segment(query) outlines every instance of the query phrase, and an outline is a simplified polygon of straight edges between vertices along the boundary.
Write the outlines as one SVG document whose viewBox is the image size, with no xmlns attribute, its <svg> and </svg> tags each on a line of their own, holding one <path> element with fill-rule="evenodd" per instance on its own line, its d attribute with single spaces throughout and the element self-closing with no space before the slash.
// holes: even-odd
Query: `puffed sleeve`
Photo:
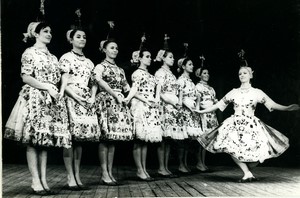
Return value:
<svg viewBox="0 0 300 198">
<path fill-rule="evenodd" d="M 104 70 L 104 66 L 101 64 L 97 64 L 99 65 L 96 65 L 92 71 L 91 78 L 92 81 L 96 82 L 98 78 L 99 79 L 102 79 L 102 74 Z"/>
<path fill-rule="evenodd" d="M 131 78 L 132 80 L 132 87 L 139 87 L 141 82 L 143 78 L 142 73 L 137 70 L 132 74 Z"/>
<path fill-rule="evenodd" d="M 221 110 L 219 111 L 224 111 L 225 109 L 228 105 L 230 103 L 233 101 L 233 97 L 236 90 L 234 89 L 232 90 L 225 95 L 220 101 L 216 103 L 217 107 Z"/>
<path fill-rule="evenodd" d="M 21 61 L 21 75 L 23 75 L 24 74 L 33 76 L 33 74 L 35 66 L 35 61 L 33 53 L 28 50 L 27 50 L 22 54 Z"/>
<path fill-rule="evenodd" d="M 257 102 L 265 105 L 265 106 L 269 111 L 273 111 L 273 107 L 275 103 L 272 99 L 261 90 L 259 89 L 257 89 Z"/>
<path fill-rule="evenodd" d="M 70 73 L 71 67 L 71 62 L 68 57 L 66 53 L 65 55 L 62 56 L 59 61 L 59 67 L 61 72 L 64 73 Z"/>
<path fill-rule="evenodd" d="M 155 78 L 157 83 L 158 84 L 162 86 L 164 84 L 165 78 L 165 74 L 162 70 L 158 70 L 155 74 Z"/>
<path fill-rule="evenodd" d="M 185 82 L 183 78 L 179 78 L 176 83 L 178 85 L 179 89 L 179 90 L 183 90 L 185 87 Z"/>
</svg>

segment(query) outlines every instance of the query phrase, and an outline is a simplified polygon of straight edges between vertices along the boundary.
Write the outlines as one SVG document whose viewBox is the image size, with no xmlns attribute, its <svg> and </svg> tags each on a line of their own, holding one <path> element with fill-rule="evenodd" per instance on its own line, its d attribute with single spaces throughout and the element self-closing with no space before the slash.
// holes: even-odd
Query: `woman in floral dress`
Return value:
<svg viewBox="0 0 300 198">
<path fill-rule="evenodd" d="M 101 179 L 102 183 L 109 185 L 115 185 L 118 183 L 113 176 L 112 171 L 113 161 L 116 141 L 128 141 L 133 139 L 132 130 L 132 118 L 129 109 L 124 102 L 124 97 L 123 93 L 128 92 L 130 89 L 129 85 L 126 80 L 124 70 L 117 66 L 115 62 L 118 52 L 118 44 L 113 40 L 107 40 L 101 43 L 100 49 L 104 52 L 106 56 L 103 62 L 97 65 L 93 71 L 93 77 L 96 81 L 100 90 L 96 97 L 96 101 L 98 120 L 102 133 L 101 137 L 102 141 L 99 145 L 99 152 L 102 174 Z"/>
<path fill-rule="evenodd" d="M 198 68 L 195 73 L 195 74 L 200 80 L 196 85 L 196 90 L 200 96 L 200 107 L 201 109 L 205 109 L 209 107 L 218 102 L 216 98 L 216 94 L 214 89 L 210 86 L 209 87 L 208 82 L 210 77 L 208 68 L 203 67 L 205 68 Z M 213 130 L 218 127 L 218 122 L 217 117 L 215 112 L 208 112 L 210 113 L 200 114 L 202 127 L 203 132 L 206 133 L 210 132 Z M 197 164 L 196 168 L 202 172 L 208 172 L 210 171 L 206 165 L 205 162 L 206 151 L 200 144 L 199 149 L 197 156 Z"/>
<path fill-rule="evenodd" d="M 86 35 L 84 31 L 79 29 L 72 29 L 67 32 L 67 39 L 72 46 L 72 50 L 61 57 L 59 62 L 62 73 L 62 83 L 65 88 L 66 94 L 67 92 L 66 101 L 69 117 L 70 127 L 70 131 L 72 135 L 73 143 L 73 147 L 69 149 L 64 149 L 64 161 L 68 176 L 68 187 L 72 190 L 83 190 L 88 188 L 82 184 L 79 173 L 82 154 L 82 147 L 81 143 L 85 141 L 94 141 L 99 142 L 100 136 L 101 135 L 94 104 L 95 98 L 95 94 L 97 87 L 96 85 L 89 85 L 92 70 L 94 66 L 90 59 L 86 58 L 83 53 L 83 49 L 86 44 Z"/>
<path fill-rule="evenodd" d="M 160 61 L 163 61 L 163 65 L 156 71 L 155 76 L 158 86 L 157 84 L 158 93 L 160 93 L 161 102 L 159 115 L 161 120 L 162 132 L 163 140 L 158 147 L 158 157 L 159 165 L 158 174 L 164 177 L 173 177 L 174 175 L 169 171 L 168 166 L 169 157 L 170 149 L 170 140 L 182 140 L 188 138 L 188 136 L 185 130 L 183 130 L 183 121 L 178 119 L 178 109 L 181 107 L 177 96 L 178 94 L 178 88 L 175 75 L 171 72 L 170 67 L 172 67 L 174 63 L 174 57 L 172 52 L 163 50 L 158 51 L 157 59 Z"/>
<path fill-rule="evenodd" d="M 299 105 L 295 104 L 284 106 L 276 103 L 261 90 L 251 87 L 250 80 L 253 76 L 251 67 L 244 66 L 239 69 L 239 78 L 241 82 L 241 87 L 233 89 L 228 93 L 216 104 L 206 109 L 199 111 L 201 113 L 206 113 L 214 111 L 219 108 L 222 112 L 226 108 L 229 103 L 233 103 L 234 107 L 234 114 L 223 122 L 217 129 L 202 136 L 200 143 L 209 151 L 214 153 L 223 152 L 230 154 L 235 163 L 240 167 L 244 174 L 243 178 L 238 181 L 240 182 L 249 182 L 257 180 L 249 169 L 255 167 L 259 162 L 261 163 L 267 159 L 279 156 L 289 147 L 288 138 L 286 137 L 278 131 L 264 123 L 254 115 L 255 110 L 257 103 L 263 103 L 270 111 L 274 110 L 287 111 L 294 111 L 300 109 Z"/>
<path fill-rule="evenodd" d="M 197 97 L 197 93 L 195 87 L 195 85 L 191 79 L 189 74 L 193 73 L 193 62 L 188 58 L 183 58 L 178 61 L 178 67 L 179 72 L 183 71 L 181 75 L 177 80 L 177 84 L 179 85 L 179 103 L 183 105 L 179 110 L 179 119 L 183 121 L 184 126 L 184 130 L 185 130 L 189 138 L 183 141 L 179 141 L 178 158 L 179 156 L 179 165 L 178 170 L 182 173 L 187 173 L 191 171 L 187 164 L 188 148 L 191 142 L 188 140 L 194 140 L 202 134 L 202 131 L 200 122 L 200 118 L 198 114 L 194 112 L 196 105 L 199 106 L 199 97 Z"/>
<path fill-rule="evenodd" d="M 133 85 L 131 89 L 129 94 L 125 100 L 128 103 L 131 99 L 131 112 L 133 116 L 134 123 L 134 127 L 135 141 L 133 149 L 133 155 L 135 163 L 137 167 L 137 177 L 145 181 L 150 181 L 154 179 L 148 174 L 146 169 L 147 149 L 147 142 L 153 143 L 156 142 L 161 142 L 162 139 L 158 105 L 159 105 L 159 95 L 157 92 L 155 95 L 156 87 L 156 82 L 155 77 L 148 72 L 147 67 L 149 67 L 151 63 L 151 55 L 149 51 L 145 50 L 141 50 L 139 54 L 139 60 L 140 64 L 138 68 L 132 75 L 132 79 Z"/>
<path fill-rule="evenodd" d="M 51 29 L 47 23 L 33 22 L 28 25 L 27 33 L 24 34 L 25 37 L 24 42 L 28 39 L 35 39 L 35 44 L 31 47 L 27 48 L 22 55 L 21 64 L 21 73 L 22 79 L 25 84 L 22 88 L 17 101 L 7 122 L 4 137 L 10 139 L 15 140 L 27 145 L 27 153 L 26 151 L 28 165 L 32 178 L 32 182 L 31 187 L 34 193 L 40 195 L 53 194 L 48 185 L 46 179 L 47 147 L 58 147 L 71 148 L 71 136 L 68 130 L 68 118 L 66 106 L 62 97 L 63 89 L 59 94 L 58 85 L 61 77 L 57 58 L 48 51 L 47 46 L 50 42 L 52 37 L 51 33 Z"/>
</svg>

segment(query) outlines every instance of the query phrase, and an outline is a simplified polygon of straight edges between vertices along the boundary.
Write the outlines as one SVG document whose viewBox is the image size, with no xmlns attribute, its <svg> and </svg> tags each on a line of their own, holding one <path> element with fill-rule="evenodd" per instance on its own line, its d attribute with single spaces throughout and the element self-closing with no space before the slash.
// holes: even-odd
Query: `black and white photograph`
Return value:
<svg viewBox="0 0 300 198">
<path fill-rule="evenodd" d="M 1 26 L 0 30 L 1 56 L 2 164 L 1 197 L 105 198 L 118 197 L 300 197 L 300 0 L 151 0 L 145 1 L 97 0 L 1 0 Z"/>
</svg>

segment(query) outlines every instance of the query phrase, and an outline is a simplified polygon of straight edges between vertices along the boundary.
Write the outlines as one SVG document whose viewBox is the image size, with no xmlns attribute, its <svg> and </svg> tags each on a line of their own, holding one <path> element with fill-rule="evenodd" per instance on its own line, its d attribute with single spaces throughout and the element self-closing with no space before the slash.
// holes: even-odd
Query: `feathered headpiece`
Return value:
<svg viewBox="0 0 300 198">
<path fill-rule="evenodd" d="M 23 41 L 26 43 L 28 39 L 34 38 L 35 28 L 36 30 L 37 25 L 44 21 L 45 19 L 45 8 L 44 4 L 45 0 L 41 0 L 40 3 L 39 13 L 36 19 L 36 22 L 32 22 L 28 25 L 27 30 L 27 32 L 22 34 L 24 35 Z"/>
<path fill-rule="evenodd" d="M 178 67 L 178 71 L 179 73 L 183 65 L 182 64 L 185 58 L 186 60 L 187 56 L 188 48 L 188 43 L 183 43 L 184 49 L 184 53 L 183 57 L 179 59 L 177 63 Z"/>
<path fill-rule="evenodd" d="M 140 47 L 139 45 L 139 50 L 132 52 L 132 56 L 131 63 L 138 63 L 138 59 L 140 51 L 143 49 L 144 44 L 146 40 L 146 36 L 144 32 L 143 35 L 141 38 Z"/>
<path fill-rule="evenodd" d="M 115 26 L 114 21 L 107 21 L 107 22 L 109 26 L 109 30 L 107 35 L 106 40 L 102 40 L 100 43 L 100 51 L 102 52 L 103 51 L 104 43 L 110 38 L 110 34 L 114 28 Z"/>
<path fill-rule="evenodd" d="M 240 52 L 238 52 L 238 56 L 240 60 L 240 68 L 244 68 L 247 69 L 250 75 L 250 78 L 253 78 L 253 74 L 254 72 L 250 66 L 249 68 L 247 61 L 245 57 L 245 52 L 242 48 Z"/>
<path fill-rule="evenodd" d="M 195 71 L 195 75 L 198 77 L 200 77 L 203 67 L 204 69 L 204 65 L 205 57 L 204 58 L 203 53 L 200 57 L 199 55 L 199 58 L 201 62 L 200 68 L 199 68 Z"/>
<path fill-rule="evenodd" d="M 168 41 L 170 38 L 166 33 L 164 36 L 164 42 L 163 49 L 158 51 L 158 53 L 154 61 L 158 61 L 161 62 L 163 58 L 163 56 L 168 49 L 169 51 L 169 46 Z"/>
<path fill-rule="evenodd" d="M 75 29 L 80 29 L 82 28 L 81 17 L 82 13 L 81 15 L 81 12 L 79 7 L 75 12 L 75 13 L 77 17 L 74 24 L 72 26 L 71 24 L 71 29 L 67 31 L 66 36 L 66 37 L 69 43 L 70 41 L 71 43 L 72 38 L 70 36 L 71 32 Z"/>
</svg>

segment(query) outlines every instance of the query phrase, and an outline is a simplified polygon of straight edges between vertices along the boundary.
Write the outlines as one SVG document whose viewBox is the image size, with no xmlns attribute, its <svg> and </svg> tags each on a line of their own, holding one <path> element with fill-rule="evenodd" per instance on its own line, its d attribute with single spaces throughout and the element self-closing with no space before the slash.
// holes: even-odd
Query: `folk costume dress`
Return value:
<svg viewBox="0 0 300 198">
<path fill-rule="evenodd" d="M 133 123 L 131 114 L 129 108 L 123 103 L 119 104 L 114 97 L 102 88 L 100 88 L 100 92 L 96 96 L 96 104 L 97 108 L 98 122 L 100 126 L 102 135 L 101 134 L 101 139 L 106 140 L 118 140 L 125 141 L 133 139 Z M 93 79 L 95 80 L 101 78 L 108 84 L 113 91 L 118 93 L 119 97 L 125 98 L 121 91 L 128 92 L 130 88 L 127 82 L 125 75 L 124 70 L 116 65 L 105 60 L 96 66 L 93 71 Z"/>
<path fill-rule="evenodd" d="M 159 108 L 150 106 L 144 102 L 134 97 L 131 102 L 131 111 L 133 118 L 135 138 L 147 142 L 158 142 L 162 141 L 162 134 L 160 121 L 159 116 Z M 156 81 L 154 76 L 147 71 L 141 69 L 137 69 L 132 75 L 132 79 L 133 85 L 132 87 L 137 87 L 137 94 L 145 98 L 154 100 L 155 96 Z"/>
<path fill-rule="evenodd" d="M 178 111 L 173 105 L 166 103 L 162 100 L 161 101 L 159 113 L 161 122 L 162 132 L 162 136 L 164 137 L 173 139 L 178 140 L 182 140 L 188 138 L 188 136 L 186 132 L 186 130 L 184 130 L 184 124 L 182 119 L 179 119 L 179 113 Z M 169 70 L 162 67 L 156 71 L 155 76 L 157 83 L 161 85 L 161 93 L 166 95 L 177 103 L 178 103 L 178 90 L 179 86 L 176 82 L 176 78 L 174 74 Z"/>
<path fill-rule="evenodd" d="M 71 97 L 66 94 L 66 101 L 69 117 L 70 127 L 70 131 L 72 135 L 74 141 L 99 141 L 101 134 L 100 129 L 97 118 L 95 105 L 87 105 L 83 106 Z M 63 55 L 60 59 L 59 63 L 62 73 L 68 73 L 69 75 L 68 82 L 67 86 L 71 88 L 77 95 L 85 99 L 89 99 L 91 96 L 90 90 L 89 83 L 94 65 L 91 60 L 87 58 L 83 55 L 78 55 L 71 51 Z"/>
<path fill-rule="evenodd" d="M 222 98 L 222 100 L 217 103 L 218 108 L 223 111 L 229 103 L 233 103 L 235 113 L 224 121 L 216 130 L 203 135 L 200 142 L 204 148 L 213 153 L 224 152 L 229 154 L 243 162 L 255 162 L 257 161 L 262 162 L 267 159 L 281 155 L 289 146 L 288 138 L 273 128 L 264 123 L 254 115 L 255 110 L 257 103 L 263 104 L 271 111 L 274 103 L 264 92 L 259 89 L 253 88 L 252 87 L 246 91 L 242 90 L 239 88 L 232 90 Z"/>
<path fill-rule="evenodd" d="M 63 99 L 53 98 L 50 95 L 46 90 L 37 89 L 27 84 L 25 84 L 19 94 L 19 97 L 13 109 L 7 122 L 4 137 L 10 139 L 34 146 L 53 147 L 51 146 L 70 148 L 71 146 L 71 136 L 68 127 L 68 117 L 66 105 Z M 22 63 L 21 70 L 21 75 L 25 74 L 34 77 L 38 82 L 52 84 L 54 89 L 58 91 L 57 85 L 61 78 L 58 62 L 57 58 L 48 51 L 39 49 L 33 46 L 34 47 L 27 48 L 22 55 L 21 62 Z"/>
<path fill-rule="evenodd" d="M 203 83 L 201 80 L 200 82 L 196 84 L 196 90 L 200 96 L 200 107 L 201 109 L 205 109 L 213 105 L 217 102 L 215 90 L 210 86 L 206 83 Z M 202 129 L 204 133 L 206 133 L 210 132 L 216 128 L 217 128 L 219 124 L 218 123 L 217 117 L 215 112 L 210 112 L 208 113 L 200 114 Z"/>
<path fill-rule="evenodd" d="M 197 93 L 195 88 L 195 84 L 192 82 L 191 78 L 183 75 L 182 75 L 178 78 L 177 83 L 179 85 L 179 89 L 182 91 L 183 99 L 182 97 L 183 104 L 181 108 L 179 110 L 179 119 L 183 120 L 184 125 L 184 129 L 190 138 L 196 138 L 200 136 L 203 133 L 201 127 L 201 121 L 199 115 L 196 113 L 191 111 L 187 106 L 191 108 L 196 108 Z"/>
</svg>

